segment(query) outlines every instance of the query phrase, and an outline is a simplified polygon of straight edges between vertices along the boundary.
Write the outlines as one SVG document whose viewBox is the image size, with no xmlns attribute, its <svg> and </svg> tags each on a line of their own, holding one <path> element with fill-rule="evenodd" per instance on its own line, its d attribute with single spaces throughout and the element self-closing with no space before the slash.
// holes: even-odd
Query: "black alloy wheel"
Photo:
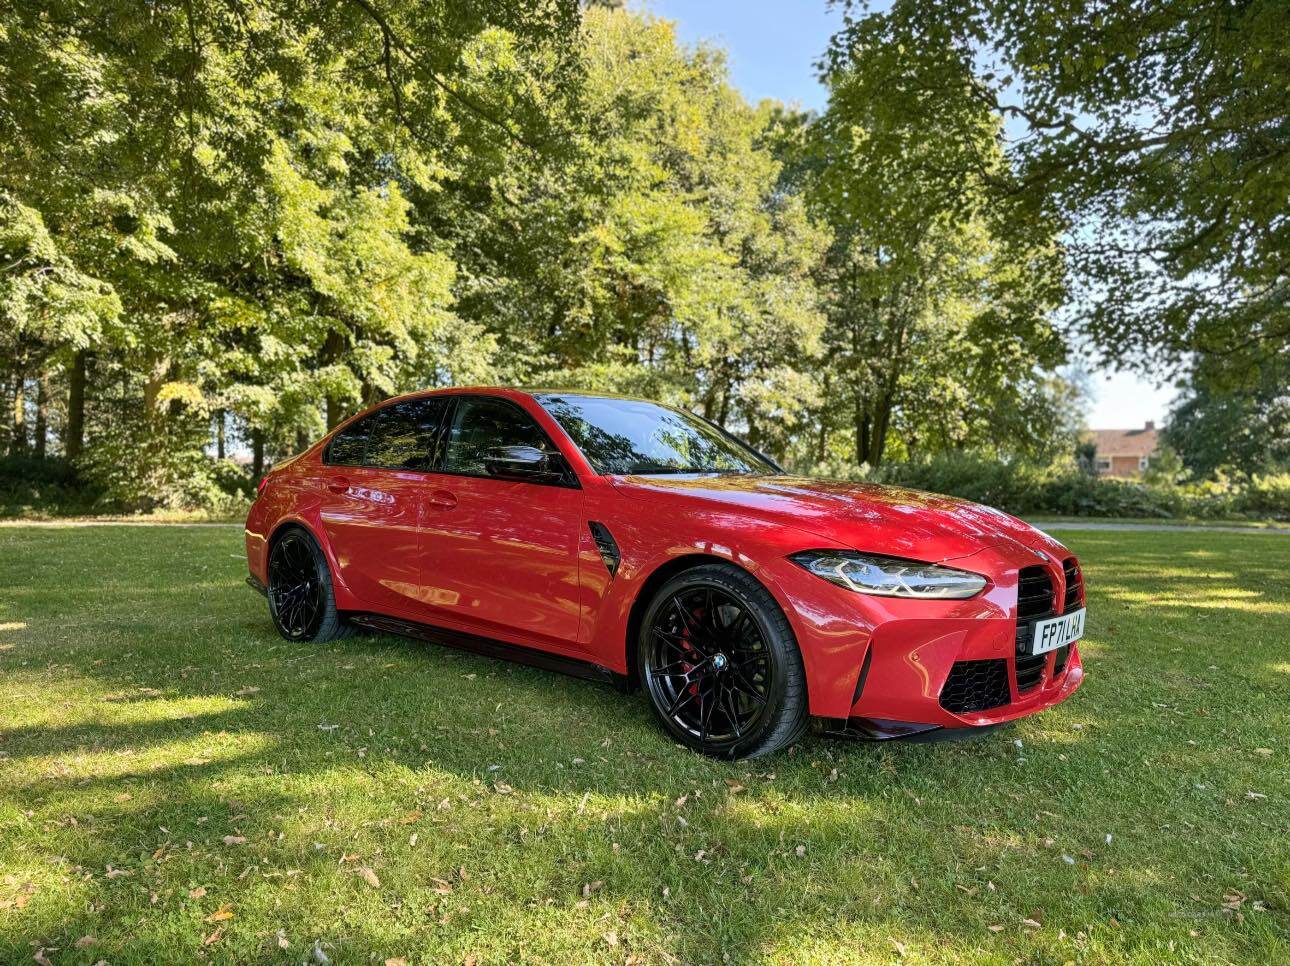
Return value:
<svg viewBox="0 0 1290 966">
<path fill-rule="evenodd" d="M 281 636 L 289 641 L 320 642 L 347 636 L 350 628 L 336 611 L 329 570 L 324 556 L 314 540 L 305 530 L 292 527 L 275 540 L 271 550 L 268 568 L 268 596 L 271 615 Z"/>
<path fill-rule="evenodd" d="M 741 758 L 771 752 L 795 740 L 806 724 L 805 689 L 801 658 L 786 619 L 766 590 L 748 573 L 717 563 L 685 572 L 666 583 L 653 600 L 643 620 L 639 654 L 642 682 L 663 725 L 689 747 L 716 757 Z"/>
</svg>

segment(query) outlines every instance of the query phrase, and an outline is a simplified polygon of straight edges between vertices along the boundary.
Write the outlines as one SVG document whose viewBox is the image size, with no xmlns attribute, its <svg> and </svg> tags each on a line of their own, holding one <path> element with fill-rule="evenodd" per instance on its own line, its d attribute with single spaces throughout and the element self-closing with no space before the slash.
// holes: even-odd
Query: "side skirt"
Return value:
<svg viewBox="0 0 1290 966">
<path fill-rule="evenodd" d="M 599 665 L 569 657 L 549 653 L 484 637 L 373 613 L 350 613 L 345 616 L 352 623 L 375 631 L 394 634 L 556 672 L 588 680 L 611 684 L 621 688 L 625 677 Z"/>
</svg>

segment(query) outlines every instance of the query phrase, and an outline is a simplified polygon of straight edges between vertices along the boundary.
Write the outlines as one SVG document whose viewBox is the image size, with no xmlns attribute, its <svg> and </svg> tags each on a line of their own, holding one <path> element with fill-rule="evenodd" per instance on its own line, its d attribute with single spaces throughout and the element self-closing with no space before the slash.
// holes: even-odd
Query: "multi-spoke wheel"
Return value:
<svg viewBox="0 0 1290 966">
<path fill-rule="evenodd" d="M 667 581 L 651 602 L 642 620 L 638 662 L 643 685 L 663 725 L 681 741 L 706 754 L 727 758 L 749 757 L 775 751 L 796 739 L 807 723 L 806 694 L 801 659 L 789 624 L 771 596 L 750 574 L 732 567 L 716 564 L 688 570 Z"/>
<path fill-rule="evenodd" d="M 325 557 L 311 536 L 303 529 L 291 528 L 273 542 L 268 568 L 268 596 L 271 615 L 279 632 L 284 638 L 294 641 L 321 642 L 347 636 L 350 629 L 336 610 L 330 576 Z"/>
</svg>

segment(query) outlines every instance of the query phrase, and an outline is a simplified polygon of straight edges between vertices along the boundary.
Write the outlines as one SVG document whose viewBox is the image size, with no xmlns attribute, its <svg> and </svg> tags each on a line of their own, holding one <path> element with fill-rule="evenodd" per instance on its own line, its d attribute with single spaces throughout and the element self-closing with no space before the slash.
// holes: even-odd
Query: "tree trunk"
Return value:
<svg viewBox="0 0 1290 966">
<path fill-rule="evenodd" d="M 10 454 L 17 455 L 25 453 L 27 449 L 26 405 L 25 392 L 25 375 L 20 371 L 15 378 L 13 391 L 12 430 L 10 445 Z"/>
<path fill-rule="evenodd" d="M 78 351 L 74 355 L 68 374 L 68 407 L 64 443 L 64 452 L 67 459 L 76 460 L 82 453 L 84 441 L 84 414 L 87 374 L 87 355 L 85 351 Z"/>
<path fill-rule="evenodd" d="M 46 455 L 48 416 L 48 374 L 43 370 L 39 373 L 37 382 L 36 413 L 34 432 L 34 453 L 37 458 L 44 459 Z"/>
<path fill-rule="evenodd" d="M 226 453 L 226 413 L 222 408 L 216 412 L 216 439 L 217 459 L 221 460 L 225 459 Z"/>
<path fill-rule="evenodd" d="M 252 480 L 258 484 L 264 474 L 264 462 L 265 446 L 263 430 L 255 429 L 252 433 Z"/>
<path fill-rule="evenodd" d="M 332 364 L 338 360 L 343 350 L 344 344 L 342 336 L 338 331 L 332 330 L 327 335 L 323 348 L 323 359 L 325 364 Z M 328 431 L 334 428 L 344 419 L 344 409 L 342 401 L 337 397 L 329 395 L 326 400 L 326 417 Z"/>
</svg>

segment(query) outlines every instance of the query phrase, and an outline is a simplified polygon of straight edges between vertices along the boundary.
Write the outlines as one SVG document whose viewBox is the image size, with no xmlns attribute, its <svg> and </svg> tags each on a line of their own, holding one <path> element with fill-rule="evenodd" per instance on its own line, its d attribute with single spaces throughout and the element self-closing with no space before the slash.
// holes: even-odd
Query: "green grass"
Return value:
<svg viewBox="0 0 1290 966">
<path fill-rule="evenodd" d="M 512 962 L 894 961 L 1063 963 L 1290 960 L 1290 542 L 1232 534 L 1069 532 L 1091 582 L 1087 684 L 1062 707 L 966 743 L 874 745 L 807 739 L 789 753 L 748 764 L 717 764 L 681 750 L 659 734 L 641 696 L 399 639 L 368 636 L 313 649 L 289 646 L 273 635 L 262 599 L 247 589 L 237 528 L 0 528 L 0 961 L 72 963 L 182 960 L 303 962 L 316 945 L 334 962 Z"/>
</svg>

